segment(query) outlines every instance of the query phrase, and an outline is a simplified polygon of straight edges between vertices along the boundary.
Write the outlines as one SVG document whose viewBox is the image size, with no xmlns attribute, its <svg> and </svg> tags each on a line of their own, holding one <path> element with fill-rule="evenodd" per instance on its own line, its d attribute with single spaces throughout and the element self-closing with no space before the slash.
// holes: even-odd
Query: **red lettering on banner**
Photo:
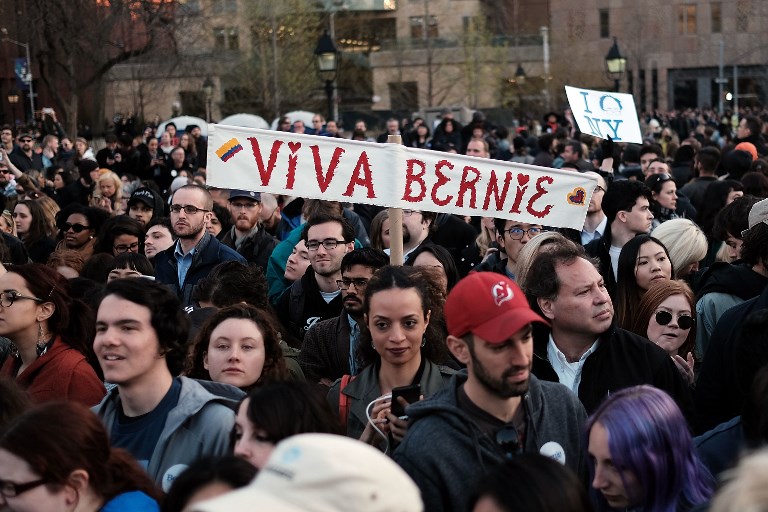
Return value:
<svg viewBox="0 0 768 512">
<path fill-rule="evenodd" d="M 402 200 L 413 202 L 418 202 L 423 200 L 426 194 L 426 184 L 423 178 L 426 172 L 426 165 L 423 161 L 415 159 L 407 159 L 406 179 L 404 195 L 403 195 Z M 412 185 L 416 181 L 420 186 L 421 190 L 416 196 L 412 192 Z M 420 168 L 420 172 L 414 174 L 414 168 L 416 167 Z"/>
<path fill-rule="evenodd" d="M 512 173 L 508 171 L 506 175 L 501 193 L 499 193 L 498 186 L 498 181 L 494 170 L 491 170 L 491 175 L 488 184 L 485 198 L 483 206 L 483 210 L 488 210 L 491 198 L 491 194 L 493 193 L 495 204 L 495 210 L 500 211 L 503 209 L 509 187 L 512 177 Z"/>
<path fill-rule="evenodd" d="M 341 155 L 346 151 L 341 147 L 336 147 L 327 170 L 326 170 L 324 174 L 320 157 L 320 148 L 316 145 L 312 145 L 310 148 L 313 154 L 317 181 L 320 191 L 324 193 L 328 188 L 334 176 L 335 171 L 341 157 Z"/>
<path fill-rule="evenodd" d="M 437 196 L 438 189 L 443 185 L 449 182 L 451 180 L 441 172 L 441 167 L 447 167 L 453 171 L 454 165 L 447 160 L 441 160 L 436 164 L 435 173 L 437 177 L 437 181 L 433 187 L 432 186 L 431 195 L 432 201 L 438 206 L 446 206 L 453 199 L 453 195 L 449 195 L 444 199 L 439 199 Z"/>
<path fill-rule="evenodd" d="M 370 199 L 375 198 L 373 187 L 371 171 L 367 154 L 364 150 L 360 155 L 345 193 L 343 195 L 348 197 L 352 197 L 355 185 L 365 186 L 367 189 L 367 197 Z M 363 170 L 365 178 L 361 180 L 360 173 L 361 167 Z"/>
<path fill-rule="evenodd" d="M 254 137 L 250 137 L 246 140 L 249 140 L 251 144 L 253 154 L 258 168 L 262 183 L 262 186 L 268 186 L 271 179 L 272 173 L 275 167 L 278 154 L 283 141 L 279 140 L 275 140 L 272 145 L 269 158 L 268 164 L 266 168 L 265 167 L 258 140 Z"/>
<path fill-rule="evenodd" d="M 288 146 L 291 151 L 291 153 L 288 158 L 288 165 L 286 185 L 286 189 L 291 189 L 294 187 L 295 179 L 295 173 L 298 161 L 297 153 L 301 146 L 301 143 L 295 143 L 289 142 Z"/>
<path fill-rule="evenodd" d="M 536 188 L 537 192 L 529 199 L 526 210 L 532 215 L 538 218 L 543 218 L 548 215 L 553 207 L 551 204 L 546 205 L 542 210 L 538 211 L 533 208 L 533 204 L 540 198 L 548 193 L 548 190 L 544 189 L 541 185 L 544 181 L 551 185 L 554 180 L 549 176 L 541 176 L 536 183 Z"/>
<path fill-rule="evenodd" d="M 518 185 L 514 202 L 512 207 L 509 213 L 515 213 L 517 214 L 521 213 L 520 209 L 520 205 L 524 195 L 527 189 L 527 184 L 530 178 L 528 175 L 522 174 L 518 174 L 516 180 L 517 178 Z"/>
<path fill-rule="evenodd" d="M 464 195 L 467 191 L 471 191 L 470 208 L 476 208 L 476 191 L 475 187 L 480 178 L 480 173 L 476 168 L 469 166 L 464 167 L 458 194 L 457 207 L 464 207 Z M 467 179 L 469 171 L 473 171 L 475 175 L 471 180 Z"/>
</svg>

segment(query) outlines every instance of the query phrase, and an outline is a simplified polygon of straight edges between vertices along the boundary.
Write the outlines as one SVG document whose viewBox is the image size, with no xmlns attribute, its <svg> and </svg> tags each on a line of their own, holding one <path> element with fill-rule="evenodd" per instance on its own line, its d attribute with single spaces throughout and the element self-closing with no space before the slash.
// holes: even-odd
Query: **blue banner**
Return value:
<svg viewBox="0 0 768 512">
<path fill-rule="evenodd" d="M 15 58 L 14 61 L 14 66 L 16 78 L 16 86 L 18 89 L 28 91 L 29 89 L 29 78 L 30 74 L 29 70 L 27 66 L 27 60 L 24 58 Z"/>
</svg>

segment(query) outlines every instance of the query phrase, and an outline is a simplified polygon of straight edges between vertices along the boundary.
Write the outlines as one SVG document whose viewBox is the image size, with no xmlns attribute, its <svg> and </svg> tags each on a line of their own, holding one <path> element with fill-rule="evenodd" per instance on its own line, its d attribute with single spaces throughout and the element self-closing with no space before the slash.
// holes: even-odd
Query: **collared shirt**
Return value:
<svg viewBox="0 0 768 512">
<path fill-rule="evenodd" d="M 600 239 L 603 235 L 607 226 L 607 216 L 603 216 L 603 219 L 600 223 L 596 228 L 594 232 L 591 232 L 585 229 L 582 229 L 581 234 L 581 239 L 582 245 L 586 245 L 593 240 Z"/>
<path fill-rule="evenodd" d="M 594 342 L 591 346 L 580 358 L 578 362 L 569 362 L 565 355 L 556 346 L 551 334 L 550 333 L 547 349 L 548 358 L 551 365 L 558 376 L 559 382 L 567 386 L 573 392 L 578 395 L 578 390 L 580 383 L 583 366 L 586 360 L 598 347 L 599 339 Z"/>
<path fill-rule="evenodd" d="M 182 251 L 180 241 L 177 241 L 176 247 L 174 253 L 177 263 L 178 282 L 180 288 L 183 286 L 186 275 L 191 266 L 194 255 L 197 247 L 193 247 L 186 255 Z"/>
<path fill-rule="evenodd" d="M 357 322 L 348 314 L 347 315 L 350 328 L 349 353 L 349 361 L 350 375 L 357 375 L 356 359 L 355 355 L 360 335 L 360 328 Z"/>
</svg>

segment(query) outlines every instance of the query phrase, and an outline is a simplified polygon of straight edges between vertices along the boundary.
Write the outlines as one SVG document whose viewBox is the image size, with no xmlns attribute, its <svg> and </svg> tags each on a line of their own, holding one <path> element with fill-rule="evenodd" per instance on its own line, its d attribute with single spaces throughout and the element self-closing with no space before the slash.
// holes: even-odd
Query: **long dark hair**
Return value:
<svg viewBox="0 0 768 512">
<path fill-rule="evenodd" d="M 73 402 L 52 402 L 32 408 L 11 422 L 0 437 L 0 447 L 24 460 L 36 474 L 46 481 L 47 485 L 55 489 L 69 484 L 72 472 L 79 469 L 88 473 L 90 487 L 95 494 L 107 501 L 122 493 L 130 491 L 141 491 L 156 499 L 160 496 L 151 479 L 126 450 L 111 448 L 106 429 L 97 416 L 84 406 Z"/>
<path fill-rule="evenodd" d="M 48 236 L 52 226 L 47 225 L 45 212 L 40 204 L 34 200 L 22 200 L 16 204 L 26 206 L 30 213 L 31 217 L 31 222 L 28 232 L 22 238 L 24 245 L 28 248 L 34 243 Z"/>
</svg>

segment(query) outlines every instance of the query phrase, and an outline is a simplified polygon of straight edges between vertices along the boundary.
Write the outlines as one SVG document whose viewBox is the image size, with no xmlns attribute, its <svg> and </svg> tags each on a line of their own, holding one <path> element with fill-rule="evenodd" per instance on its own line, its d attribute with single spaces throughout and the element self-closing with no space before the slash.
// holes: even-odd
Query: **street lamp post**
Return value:
<svg viewBox="0 0 768 512">
<path fill-rule="evenodd" d="M 2 28 L 0 31 L 3 35 L 3 41 L 14 44 L 25 49 L 26 58 L 27 72 L 25 76 L 20 77 L 23 83 L 27 84 L 29 89 L 30 107 L 31 114 L 30 121 L 34 123 L 35 99 L 34 101 L 35 96 L 33 88 L 33 79 L 31 63 L 30 48 L 29 44 L 20 42 L 12 39 L 8 37 L 6 28 Z"/>
<path fill-rule="evenodd" d="M 215 85 L 209 75 L 205 80 L 202 85 L 202 89 L 204 93 L 206 101 L 206 122 L 210 123 L 211 121 L 212 102 L 214 91 Z"/>
<path fill-rule="evenodd" d="M 15 125 L 16 115 L 16 106 L 19 101 L 19 94 L 16 89 L 12 89 L 8 94 L 7 99 L 12 108 L 13 122 L 12 124 Z"/>
<path fill-rule="evenodd" d="M 327 99 L 328 111 L 328 119 L 336 120 L 333 97 L 334 98 L 335 83 L 338 73 L 338 67 L 340 54 L 332 38 L 326 30 L 318 40 L 318 44 L 314 52 L 316 59 L 316 68 L 319 78 L 325 82 L 325 91 Z"/>
<path fill-rule="evenodd" d="M 524 111 L 523 107 L 522 88 L 525 82 L 526 78 L 526 74 L 524 68 L 519 63 L 515 73 L 515 79 L 517 87 L 518 96 L 519 116 L 519 125 L 522 126 L 523 124 Z"/>
<path fill-rule="evenodd" d="M 613 37 L 613 44 L 609 50 L 605 58 L 605 64 L 607 75 L 614 80 L 614 92 L 619 92 L 620 88 L 620 81 L 626 69 L 626 63 L 627 59 L 620 53 L 617 43 L 617 38 Z"/>
</svg>

